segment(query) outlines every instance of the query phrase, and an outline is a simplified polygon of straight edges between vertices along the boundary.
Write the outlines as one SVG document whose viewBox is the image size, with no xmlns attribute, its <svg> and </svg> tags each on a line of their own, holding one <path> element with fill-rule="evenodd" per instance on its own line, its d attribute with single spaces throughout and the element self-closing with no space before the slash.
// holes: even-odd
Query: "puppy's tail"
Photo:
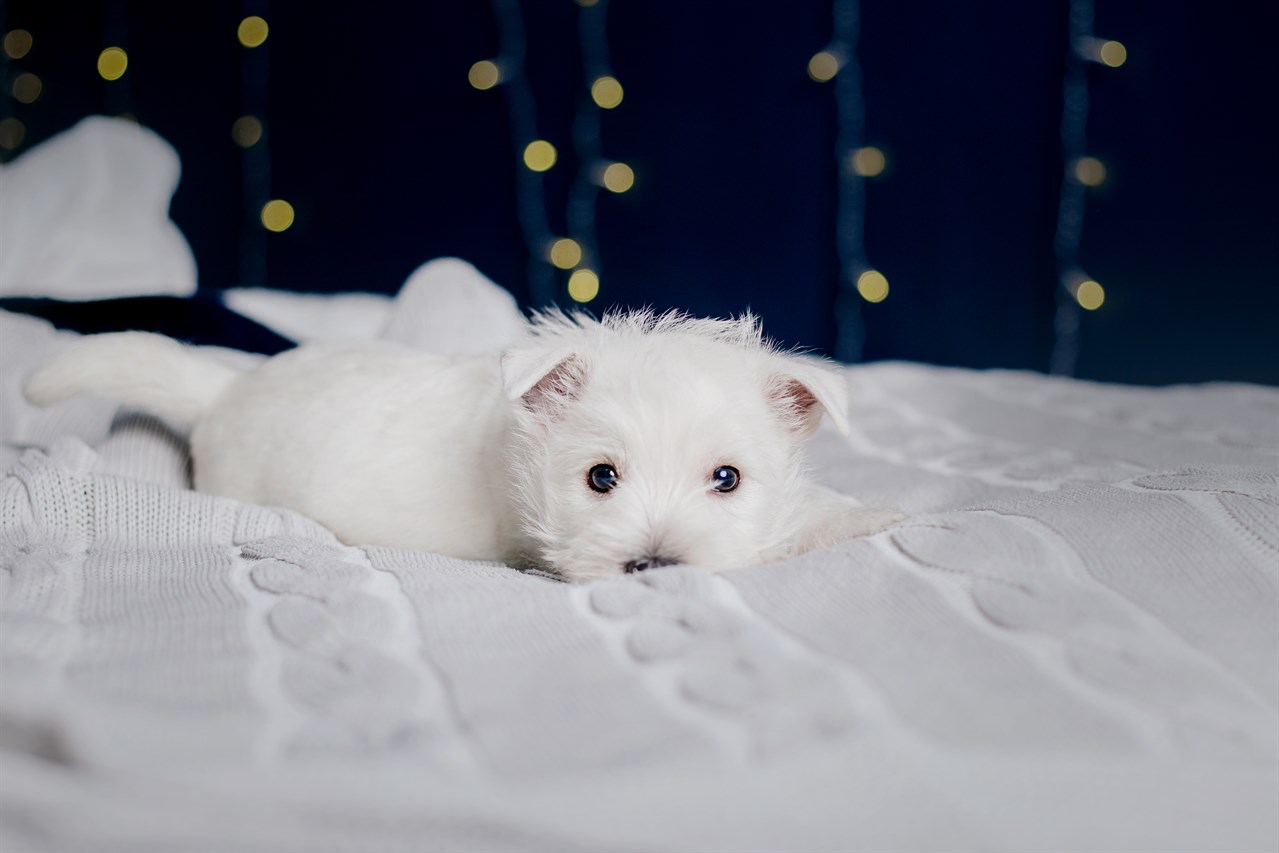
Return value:
<svg viewBox="0 0 1279 853">
<path fill-rule="evenodd" d="M 162 335 L 137 332 L 91 335 L 78 340 L 28 377 L 23 389 L 26 398 L 37 405 L 46 406 L 83 393 L 109 397 L 147 410 L 180 424 L 197 423 L 229 383 L 241 373 Z"/>
</svg>

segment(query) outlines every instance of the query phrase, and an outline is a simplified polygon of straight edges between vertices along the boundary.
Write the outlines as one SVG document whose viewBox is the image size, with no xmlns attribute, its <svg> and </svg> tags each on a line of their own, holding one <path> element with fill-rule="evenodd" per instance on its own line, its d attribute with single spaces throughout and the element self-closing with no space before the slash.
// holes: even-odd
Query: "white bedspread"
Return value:
<svg viewBox="0 0 1279 853">
<path fill-rule="evenodd" d="M 888 364 L 851 368 L 854 436 L 818 435 L 814 464 L 828 485 L 911 514 L 898 528 L 801 559 L 714 575 L 683 566 L 581 586 L 438 556 L 343 546 L 304 517 L 187 492 L 183 441 L 150 418 L 90 399 L 36 413 L 17 398 L 19 377 L 65 339 L 37 321 L 0 315 L 0 436 L 5 440 L 0 510 L 0 851 L 45 851 L 1160 850 L 1276 850 L 1279 839 L 1279 391 L 1241 384 L 1144 390 L 1025 375 Z"/>
</svg>

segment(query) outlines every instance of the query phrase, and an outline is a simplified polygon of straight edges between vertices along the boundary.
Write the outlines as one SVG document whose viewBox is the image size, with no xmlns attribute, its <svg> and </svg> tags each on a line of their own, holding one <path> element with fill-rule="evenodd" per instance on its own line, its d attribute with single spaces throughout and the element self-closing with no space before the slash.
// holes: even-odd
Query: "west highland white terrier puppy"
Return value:
<svg viewBox="0 0 1279 853">
<path fill-rule="evenodd" d="M 267 360 L 245 373 L 162 336 L 137 332 L 82 338 L 30 377 L 24 393 L 43 406 L 82 393 L 110 396 L 190 426 L 195 485 L 202 492 L 297 510 L 326 526 L 345 543 L 407 548 L 549 570 L 576 582 L 679 563 L 718 570 L 791 556 L 884 528 L 901 517 L 896 511 L 868 508 L 808 480 L 803 469 L 803 449 L 825 413 L 840 432 L 847 432 L 847 382 L 830 364 L 779 351 L 763 339 L 757 319 L 713 320 L 637 311 L 595 319 L 551 311 L 533 319 L 526 339 L 498 356 L 445 357 L 387 344 L 308 344 Z"/>
</svg>

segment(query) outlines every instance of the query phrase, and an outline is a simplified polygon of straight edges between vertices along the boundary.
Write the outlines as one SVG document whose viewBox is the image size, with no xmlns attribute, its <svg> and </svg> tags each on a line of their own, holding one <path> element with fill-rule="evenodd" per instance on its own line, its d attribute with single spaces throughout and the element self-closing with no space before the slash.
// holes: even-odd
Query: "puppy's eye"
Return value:
<svg viewBox="0 0 1279 853">
<path fill-rule="evenodd" d="M 738 487 L 741 477 L 740 472 L 732 466 L 721 466 L 712 471 L 711 480 L 714 491 L 722 493 L 731 492 Z"/>
<path fill-rule="evenodd" d="M 611 491 L 618 483 L 618 476 L 614 468 L 607 464 L 597 464 L 587 471 L 587 483 L 592 490 L 599 493 L 605 493 Z"/>
</svg>

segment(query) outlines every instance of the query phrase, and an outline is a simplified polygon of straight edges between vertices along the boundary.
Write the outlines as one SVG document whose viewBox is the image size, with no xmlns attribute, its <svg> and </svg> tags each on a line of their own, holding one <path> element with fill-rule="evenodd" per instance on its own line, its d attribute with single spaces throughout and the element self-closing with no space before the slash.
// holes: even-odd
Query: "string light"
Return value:
<svg viewBox="0 0 1279 853">
<path fill-rule="evenodd" d="M 476 90 L 488 90 L 501 83 L 501 73 L 498 64 L 491 60 L 481 60 L 473 64 L 468 72 L 468 81 Z"/>
<path fill-rule="evenodd" d="M 548 254 L 551 263 L 559 269 L 568 270 L 576 266 L 582 260 L 582 253 L 580 245 L 574 240 L 570 238 L 559 238 L 552 244 Z"/>
<path fill-rule="evenodd" d="M 1094 15 L 1093 0 L 1070 0 L 1068 26 L 1070 50 L 1063 88 L 1063 112 L 1061 124 L 1061 141 L 1063 168 L 1054 245 L 1058 273 L 1057 304 L 1054 320 L 1054 340 L 1049 367 L 1051 374 L 1074 375 L 1079 349 L 1080 309 L 1095 311 L 1105 302 L 1105 292 L 1101 285 L 1083 271 L 1080 265 L 1080 253 L 1087 189 L 1101 185 L 1106 180 L 1106 168 L 1100 160 L 1086 155 L 1086 129 L 1089 104 L 1088 73 L 1090 62 L 1117 69 L 1126 61 L 1127 51 L 1119 41 L 1098 39 L 1093 33 Z"/>
<path fill-rule="evenodd" d="M 634 185 L 635 173 L 628 164 L 604 159 L 601 135 L 602 111 L 615 109 L 622 103 L 625 91 L 610 67 L 607 33 L 608 0 L 593 0 L 588 4 L 582 4 L 578 19 L 578 35 L 584 80 L 590 81 L 589 97 L 579 96 L 573 122 L 573 141 L 578 170 L 570 190 L 566 214 L 569 232 L 581 247 L 583 268 L 576 270 L 569 278 L 568 293 L 577 302 L 588 302 L 597 298 L 600 291 L 600 261 L 596 237 L 596 210 L 601 186 L 613 193 L 624 193 Z"/>
<path fill-rule="evenodd" d="M 248 48 L 256 48 L 265 43 L 269 34 L 269 25 L 265 19 L 256 15 L 250 15 L 241 21 L 237 29 L 237 36 L 241 45 Z"/>
<path fill-rule="evenodd" d="M 608 190 L 615 193 L 624 193 L 633 187 L 635 177 L 632 168 L 624 162 L 613 162 L 603 169 L 600 175 L 600 183 Z"/>
<path fill-rule="evenodd" d="M 113 81 L 120 79 L 126 72 L 128 65 L 128 55 L 121 47 L 112 46 L 102 50 L 98 57 L 97 66 L 98 73 L 104 80 Z"/>
<path fill-rule="evenodd" d="M 260 218 L 263 226 L 269 231 L 279 233 L 287 230 L 293 225 L 295 218 L 295 212 L 293 206 L 287 201 L 280 199 L 274 199 L 267 202 L 262 208 Z"/>
<path fill-rule="evenodd" d="M 867 302 L 876 303 L 884 301 L 889 293 L 889 284 L 885 276 L 877 270 L 871 269 L 863 272 L 857 278 L 856 287 L 857 291 Z"/>
<path fill-rule="evenodd" d="M 882 173 L 887 160 L 880 149 L 863 145 L 865 119 L 861 72 L 856 52 L 860 31 L 860 0 L 835 0 L 833 4 L 833 31 L 831 44 L 812 56 L 807 67 L 809 77 L 820 84 L 834 80 L 838 130 L 835 145 L 835 155 L 839 176 L 835 236 L 840 265 L 836 312 L 836 357 L 845 362 L 859 361 L 863 355 L 865 334 L 861 302 L 881 302 L 888 294 L 887 278 L 872 267 L 866 256 L 864 241 L 865 178 Z"/>
<path fill-rule="evenodd" d="M 1100 61 L 1106 65 L 1113 68 L 1117 68 L 1121 66 L 1126 62 L 1127 56 L 1127 51 L 1125 46 L 1120 42 L 1114 40 L 1110 40 L 1103 43 L 1099 49 L 1099 53 Z"/>
<path fill-rule="evenodd" d="M 834 51 L 824 50 L 815 54 L 810 60 L 807 67 L 807 72 L 811 79 L 817 82 L 828 82 L 837 75 L 843 63 Z"/>
<path fill-rule="evenodd" d="M 1074 296 L 1078 304 L 1086 310 L 1092 311 L 1101 307 L 1105 299 L 1105 292 L 1103 287 L 1096 281 L 1088 279 L 1079 283 L 1075 289 Z"/>
<path fill-rule="evenodd" d="M 884 171 L 886 164 L 886 158 L 882 150 L 873 146 L 867 146 L 854 150 L 851 160 L 851 167 L 856 174 L 863 177 L 876 177 Z"/>
<path fill-rule="evenodd" d="M 558 155 L 554 146 L 546 140 L 538 139 L 529 143 L 524 149 L 523 158 L 525 165 L 530 169 L 536 172 L 545 172 L 555 165 Z"/>
<path fill-rule="evenodd" d="M 1096 157 L 1080 157 L 1076 160 L 1071 171 L 1076 181 L 1087 187 L 1099 187 L 1106 179 L 1106 169 L 1103 163 Z"/>
<path fill-rule="evenodd" d="M 35 102 L 41 94 L 43 86 L 42 82 L 38 76 L 29 72 L 24 72 L 14 78 L 11 89 L 14 99 L 23 104 L 30 104 Z"/>
<path fill-rule="evenodd" d="M 247 115 L 239 118 L 234 122 L 231 132 L 234 142 L 242 148 L 247 148 L 256 144 L 261 140 L 264 130 L 262 122 L 256 117 L 251 115 Z"/>
<path fill-rule="evenodd" d="M 15 118 L 0 119 L 0 148 L 11 151 L 20 147 L 25 137 L 26 131 L 25 125 L 19 120 Z"/>
<path fill-rule="evenodd" d="M 231 139 L 240 149 L 242 214 L 237 272 L 241 284 L 261 287 L 269 284 L 268 254 L 270 246 L 269 232 L 285 231 L 294 224 L 295 212 L 291 204 L 279 199 L 273 200 L 273 167 L 271 150 L 269 101 L 271 58 L 270 28 L 265 18 L 269 0 L 243 0 L 244 15 L 235 31 L 236 42 L 240 45 L 240 108 L 243 112 L 231 127 Z"/>
<path fill-rule="evenodd" d="M 493 62 L 499 73 L 494 85 L 501 84 L 506 97 L 514 148 L 528 168 L 516 170 L 516 198 L 518 219 L 528 255 L 527 270 L 533 307 L 540 307 L 552 303 L 556 294 L 553 268 L 548 261 L 546 248 L 554 239 L 547 218 L 541 174 L 529 164 L 529 149 L 535 142 L 542 141 L 550 150 L 551 158 L 546 168 L 554 164 L 554 148 L 549 143 L 538 139 L 535 103 L 525 69 L 526 39 L 523 14 L 518 0 L 491 0 L 498 26 L 500 56 Z"/>
<path fill-rule="evenodd" d="M 14 29 L 5 34 L 3 41 L 3 51 L 9 59 L 16 60 L 24 58 L 30 51 L 33 45 L 33 38 L 29 31 L 22 29 Z"/>
<path fill-rule="evenodd" d="M 576 270 L 570 275 L 567 287 L 570 297 L 580 303 L 586 303 L 595 299 L 599 295 L 600 284 L 598 275 L 590 269 L 582 268 Z"/>
<path fill-rule="evenodd" d="M 614 77 L 605 75 L 595 80 L 591 87 L 591 96 L 596 105 L 603 109 L 613 109 L 622 103 L 624 93 L 621 85 Z"/>
</svg>

